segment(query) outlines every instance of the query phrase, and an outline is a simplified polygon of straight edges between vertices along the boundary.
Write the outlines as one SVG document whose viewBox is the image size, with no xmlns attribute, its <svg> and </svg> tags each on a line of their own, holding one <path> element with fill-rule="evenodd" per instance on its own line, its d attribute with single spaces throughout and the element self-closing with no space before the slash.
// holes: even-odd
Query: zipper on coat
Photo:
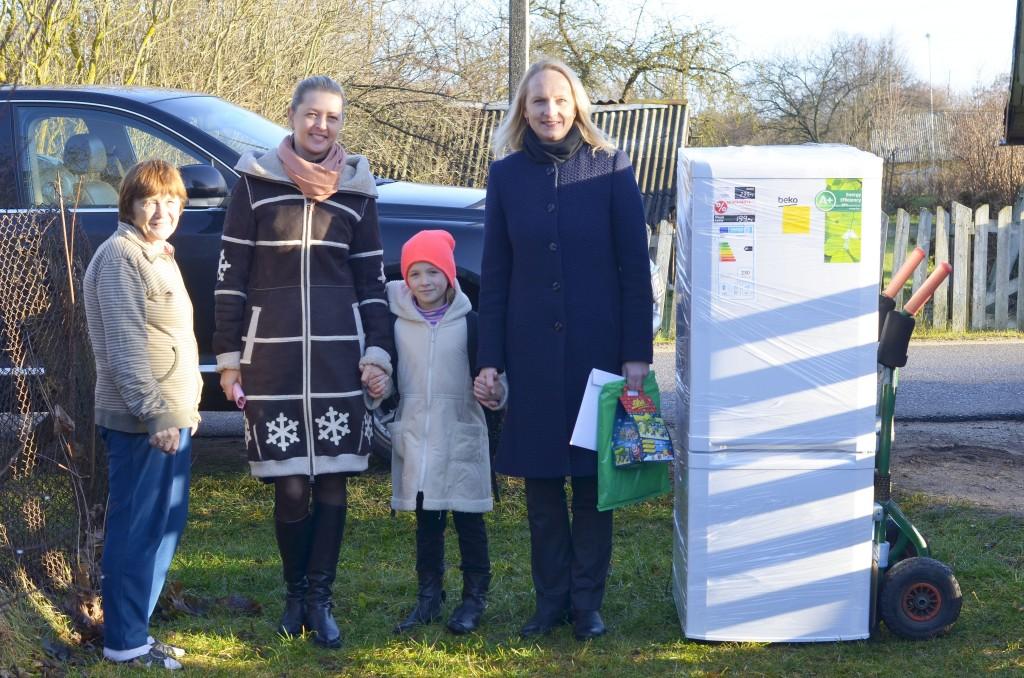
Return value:
<svg viewBox="0 0 1024 678">
<path fill-rule="evenodd" d="M 425 422 L 423 446 L 421 456 L 421 465 L 418 492 L 424 491 L 430 436 L 430 426 L 432 398 L 432 379 L 433 375 L 435 346 L 437 333 L 440 323 L 430 326 L 430 340 L 428 358 L 426 405 L 427 410 Z"/>
<path fill-rule="evenodd" d="M 303 392 L 303 415 L 306 431 L 306 445 L 309 468 L 310 485 L 315 482 L 315 455 L 311 414 L 310 380 L 311 362 L 310 340 L 311 330 L 311 302 L 310 295 L 311 285 L 309 268 L 310 264 L 310 247 L 309 243 L 313 208 L 313 203 L 304 197 L 301 255 L 300 264 L 301 271 L 300 292 L 302 308 L 303 332 L 302 352 Z"/>
</svg>

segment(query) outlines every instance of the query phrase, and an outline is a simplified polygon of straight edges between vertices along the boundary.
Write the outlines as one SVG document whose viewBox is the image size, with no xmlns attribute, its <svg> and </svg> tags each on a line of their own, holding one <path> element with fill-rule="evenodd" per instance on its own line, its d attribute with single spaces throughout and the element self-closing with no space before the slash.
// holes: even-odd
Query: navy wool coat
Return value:
<svg viewBox="0 0 1024 678">
<path fill-rule="evenodd" d="M 617 150 L 613 156 L 584 144 L 576 154 L 561 164 L 536 162 L 521 150 L 491 164 L 487 188 L 480 300 L 478 365 L 506 371 L 509 383 L 508 409 L 495 466 L 497 472 L 524 477 L 592 476 L 597 473 L 596 452 L 568 445 L 591 368 L 620 373 L 623 361 L 652 361 L 652 297 L 645 220 L 641 197 L 627 155 Z"/>
</svg>

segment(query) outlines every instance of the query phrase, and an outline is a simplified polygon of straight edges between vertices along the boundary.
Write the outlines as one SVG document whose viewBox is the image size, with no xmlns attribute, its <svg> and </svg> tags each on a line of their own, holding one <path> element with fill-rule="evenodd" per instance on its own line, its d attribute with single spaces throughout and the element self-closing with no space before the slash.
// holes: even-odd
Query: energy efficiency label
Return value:
<svg viewBox="0 0 1024 678">
<path fill-rule="evenodd" d="M 715 236 L 716 246 L 712 254 L 715 258 L 716 284 L 717 297 L 724 299 L 753 299 L 755 295 L 755 232 L 757 225 L 757 192 L 755 186 L 745 186 L 730 185 L 717 191 L 713 206 L 712 225 Z"/>
</svg>

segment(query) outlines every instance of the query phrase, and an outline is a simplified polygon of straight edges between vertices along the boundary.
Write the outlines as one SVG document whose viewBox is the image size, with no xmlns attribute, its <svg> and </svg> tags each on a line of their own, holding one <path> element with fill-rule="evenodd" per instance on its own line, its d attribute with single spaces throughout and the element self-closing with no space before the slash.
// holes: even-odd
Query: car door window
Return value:
<svg viewBox="0 0 1024 678">
<path fill-rule="evenodd" d="M 61 200 L 68 205 L 115 208 L 121 183 L 127 170 L 138 161 L 161 158 L 177 166 L 192 164 L 210 164 L 211 160 L 173 141 L 150 125 L 125 115 L 85 108 L 67 108 L 24 106 L 18 110 L 18 134 L 23 177 L 30 205 L 56 206 Z"/>
<path fill-rule="evenodd" d="M 139 127 L 129 125 L 126 129 L 134 154 L 136 163 L 154 159 L 162 159 L 178 167 L 191 164 L 198 164 L 202 162 L 194 155 L 156 135 Z"/>
</svg>

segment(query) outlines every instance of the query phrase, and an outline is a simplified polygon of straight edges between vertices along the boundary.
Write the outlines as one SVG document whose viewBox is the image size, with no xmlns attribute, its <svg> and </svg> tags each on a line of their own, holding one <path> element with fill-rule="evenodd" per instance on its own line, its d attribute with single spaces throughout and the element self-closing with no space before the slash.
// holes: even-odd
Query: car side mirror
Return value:
<svg viewBox="0 0 1024 678">
<path fill-rule="evenodd" d="M 228 195 L 228 190 L 226 182 L 222 174 L 211 165 L 202 164 L 184 165 L 179 168 L 188 198 L 187 207 L 221 207 Z"/>
</svg>

